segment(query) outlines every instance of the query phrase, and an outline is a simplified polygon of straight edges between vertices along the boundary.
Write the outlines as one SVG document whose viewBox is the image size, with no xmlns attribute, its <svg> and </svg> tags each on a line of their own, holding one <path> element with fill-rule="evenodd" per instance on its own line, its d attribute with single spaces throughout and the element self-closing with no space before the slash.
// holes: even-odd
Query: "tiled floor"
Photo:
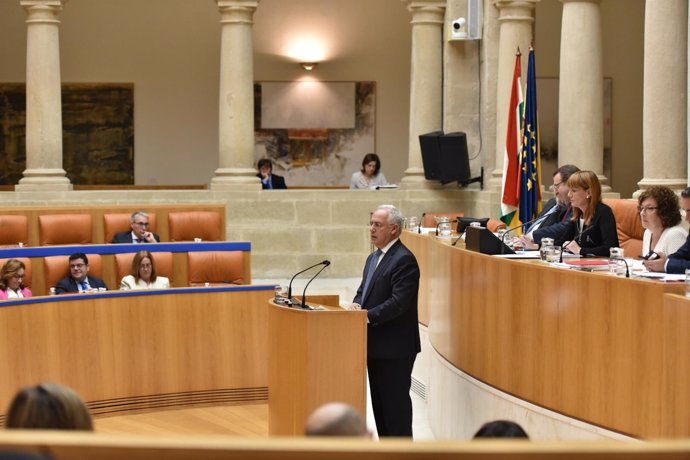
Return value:
<svg viewBox="0 0 690 460">
<path fill-rule="evenodd" d="M 351 302 L 355 295 L 361 279 L 357 278 L 344 278 L 340 279 L 326 278 L 321 279 L 317 278 L 310 284 L 308 294 L 339 294 L 341 304 Z M 411 393 L 413 408 L 413 434 L 415 440 L 431 440 L 435 439 L 428 423 L 426 402 L 415 393 Z M 367 394 L 367 423 L 371 430 L 375 433 L 375 424 L 369 394 Z M 253 284 L 277 284 L 286 285 L 289 280 L 279 279 L 253 279 Z M 296 280 L 293 284 L 293 290 L 296 288 L 300 293 L 307 280 Z"/>
</svg>

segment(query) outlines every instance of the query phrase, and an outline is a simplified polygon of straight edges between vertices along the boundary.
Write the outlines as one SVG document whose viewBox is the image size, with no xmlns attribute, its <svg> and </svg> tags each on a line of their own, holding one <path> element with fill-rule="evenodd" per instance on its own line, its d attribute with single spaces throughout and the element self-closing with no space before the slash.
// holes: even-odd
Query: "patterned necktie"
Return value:
<svg viewBox="0 0 690 460">
<path fill-rule="evenodd" d="M 368 289 L 370 283 L 372 279 L 378 263 L 378 261 L 382 253 L 381 249 L 378 249 L 374 254 L 369 263 L 365 282 L 364 287 L 362 292 L 362 296 L 361 300 L 363 301 L 366 296 Z"/>
<path fill-rule="evenodd" d="M 80 283 L 80 284 L 82 291 L 88 291 L 89 287 L 89 285 L 87 281 L 85 280 L 81 282 Z"/>
</svg>

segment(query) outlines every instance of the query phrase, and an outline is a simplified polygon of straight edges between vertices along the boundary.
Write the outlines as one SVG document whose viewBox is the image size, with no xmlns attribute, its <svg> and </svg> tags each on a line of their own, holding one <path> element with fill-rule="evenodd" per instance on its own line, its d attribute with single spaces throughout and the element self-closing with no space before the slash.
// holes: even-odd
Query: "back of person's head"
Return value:
<svg viewBox="0 0 690 460">
<path fill-rule="evenodd" d="M 92 419 L 88 409 L 78 394 L 70 388 L 56 383 L 45 382 L 35 386 L 23 388 L 15 396 L 9 407 L 4 427 L 11 429 L 48 429 L 93 431 Z"/>
<path fill-rule="evenodd" d="M 684 198 L 690 198 L 690 187 L 686 187 L 681 193 L 681 197 Z"/>
<path fill-rule="evenodd" d="M 473 439 L 487 438 L 522 438 L 529 439 L 528 435 L 520 425 L 514 422 L 505 420 L 498 420 L 486 423 L 475 433 Z"/>
<path fill-rule="evenodd" d="M 371 433 L 367 428 L 365 420 L 355 408 L 347 404 L 338 402 L 324 404 L 317 409 L 308 417 L 304 433 L 308 436 L 336 436 L 359 437 L 371 437 Z"/>
</svg>

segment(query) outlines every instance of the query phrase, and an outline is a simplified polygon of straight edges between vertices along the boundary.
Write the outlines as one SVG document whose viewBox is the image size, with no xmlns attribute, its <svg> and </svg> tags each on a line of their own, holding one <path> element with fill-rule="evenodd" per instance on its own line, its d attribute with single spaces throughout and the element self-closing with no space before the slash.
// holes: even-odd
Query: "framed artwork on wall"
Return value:
<svg viewBox="0 0 690 460">
<path fill-rule="evenodd" d="M 297 81 L 293 82 L 258 82 L 254 84 L 255 98 L 255 160 L 268 157 L 273 161 L 275 173 L 284 176 L 289 186 L 347 186 L 352 173 L 360 169 L 362 159 L 366 153 L 375 152 L 376 104 L 376 82 L 331 82 Z"/>
</svg>

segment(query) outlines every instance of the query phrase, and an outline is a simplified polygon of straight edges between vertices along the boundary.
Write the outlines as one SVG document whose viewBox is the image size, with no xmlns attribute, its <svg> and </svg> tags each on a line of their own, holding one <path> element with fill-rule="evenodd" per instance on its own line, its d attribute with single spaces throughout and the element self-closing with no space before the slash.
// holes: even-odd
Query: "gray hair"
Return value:
<svg viewBox="0 0 690 460">
<path fill-rule="evenodd" d="M 399 233 L 401 232 L 403 227 L 403 223 L 404 219 L 402 214 L 395 206 L 387 204 L 378 206 L 377 210 L 383 210 L 387 211 L 388 215 L 388 223 L 397 225 Z"/>
<path fill-rule="evenodd" d="M 131 218 L 131 223 L 134 223 L 138 215 L 139 216 L 143 217 L 147 219 L 149 218 L 149 214 L 143 211 L 136 211 L 132 213 Z"/>
</svg>

